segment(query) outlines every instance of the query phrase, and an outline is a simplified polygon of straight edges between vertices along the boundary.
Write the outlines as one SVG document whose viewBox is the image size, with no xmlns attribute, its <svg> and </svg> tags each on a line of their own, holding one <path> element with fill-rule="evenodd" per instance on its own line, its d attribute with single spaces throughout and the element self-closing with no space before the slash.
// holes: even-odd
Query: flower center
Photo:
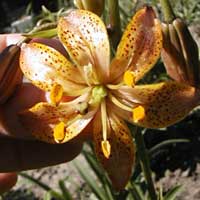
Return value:
<svg viewBox="0 0 200 200">
<path fill-rule="evenodd" d="M 95 106 L 95 105 L 99 105 L 102 101 L 107 95 L 107 89 L 102 85 L 99 85 L 95 86 L 92 90 L 92 94 L 89 104 Z"/>
</svg>

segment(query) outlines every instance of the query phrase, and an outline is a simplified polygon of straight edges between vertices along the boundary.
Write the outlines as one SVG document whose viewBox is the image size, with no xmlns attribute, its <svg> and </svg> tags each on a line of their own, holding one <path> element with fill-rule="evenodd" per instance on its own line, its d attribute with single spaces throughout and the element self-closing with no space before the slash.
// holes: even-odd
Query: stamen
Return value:
<svg viewBox="0 0 200 200">
<path fill-rule="evenodd" d="M 92 71 L 92 65 L 90 64 L 87 65 L 83 67 L 84 72 L 84 76 L 87 84 L 90 86 L 91 86 L 91 82 L 89 81 L 91 81 Z"/>
<path fill-rule="evenodd" d="M 111 84 L 107 84 L 106 87 L 113 90 L 118 90 L 123 84 L 123 82 L 120 83 L 115 85 Z"/>
<path fill-rule="evenodd" d="M 109 158 L 111 150 L 111 147 L 109 141 L 107 139 L 107 119 L 106 104 L 104 99 L 101 104 L 101 115 L 102 127 L 103 137 L 103 141 L 101 142 L 101 146 L 103 153 L 106 158 Z"/>
<path fill-rule="evenodd" d="M 91 88 L 89 87 L 85 87 L 85 88 L 77 90 L 71 91 L 68 93 L 65 94 L 68 96 L 72 96 L 72 97 L 76 96 L 80 96 L 86 93 L 90 92 Z"/>
<path fill-rule="evenodd" d="M 127 111 L 131 112 L 134 110 L 132 108 L 122 103 L 115 97 L 111 94 L 109 94 L 109 98 L 114 104 L 122 109 Z"/>
<path fill-rule="evenodd" d="M 104 141 L 101 142 L 101 146 L 104 156 L 108 159 L 110 157 L 111 151 L 111 146 L 108 140 Z"/>
<path fill-rule="evenodd" d="M 92 93 L 91 98 L 89 102 L 90 105 L 93 106 L 99 105 L 102 101 L 107 95 L 107 91 L 105 87 L 100 85 L 95 86 L 92 90 Z"/>
<path fill-rule="evenodd" d="M 58 104 L 60 101 L 63 95 L 63 87 L 59 84 L 55 84 L 52 88 L 50 94 L 50 100 L 52 104 L 57 105 L 58 105 Z"/>
<path fill-rule="evenodd" d="M 140 105 L 140 106 L 137 107 L 133 109 L 133 122 L 137 123 L 138 121 L 142 120 L 145 116 L 145 111 L 144 107 Z"/>
<path fill-rule="evenodd" d="M 131 87 L 134 87 L 135 85 L 135 76 L 133 72 L 128 70 L 128 71 L 125 72 L 123 78 L 125 84 Z"/>
<path fill-rule="evenodd" d="M 56 142 L 59 143 L 64 139 L 65 135 L 65 123 L 63 122 L 58 123 L 54 128 L 54 132 L 53 135 Z"/>
<path fill-rule="evenodd" d="M 106 141 L 107 139 L 107 119 L 106 104 L 104 99 L 101 104 L 101 118 L 102 122 L 103 136 L 103 140 Z"/>
<path fill-rule="evenodd" d="M 83 66 L 84 77 L 87 84 L 87 85 L 91 86 L 91 84 L 99 84 L 96 74 L 93 67 L 91 63 L 90 63 L 87 65 Z"/>
</svg>

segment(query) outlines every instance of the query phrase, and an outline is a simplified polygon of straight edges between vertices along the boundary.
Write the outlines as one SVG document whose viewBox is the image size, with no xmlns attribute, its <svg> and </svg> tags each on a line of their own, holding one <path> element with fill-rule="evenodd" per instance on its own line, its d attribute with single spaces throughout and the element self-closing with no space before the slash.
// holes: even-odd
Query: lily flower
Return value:
<svg viewBox="0 0 200 200">
<path fill-rule="evenodd" d="M 170 82 L 147 85 L 135 85 L 153 66 L 159 57 L 162 46 L 162 33 L 159 21 L 156 19 L 154 11 L 149 7 L 145 7 L 137 12 L 130 22 L 125 31 L 119 44 L 115 57 L 110 61 L 110 48 L 109 41 L 105 25 L 98 16 L 88 11 L 82 10 L 75 10 L 60 19 L 58 25 L 58 37 L 67 51 L 70 58 L 67 58 L 62 54 L 51 47 L 38 43 L 23 44 L 20 59 L 20 65 L 24 74 L 33 84 L 49 93 L 49 102 L 42 102 L 37 104 L 33 107 L 21 113 L 21 120 L 24 125 L 37 139 L 51 143 L 63 143 L 68 141 L 84 132 L 88 127 L 92 136 L 97 157 L 108 174 L 114 186 L 118 190 L 124 188 L 131 175 L 132 169 L 134 164 L 135 150 L 133 139 L 125 121 L 146 127 L 155 128 L 162 127 L 171 124 L 182 117 L 182 112 L 187 112 L 188 106 L 188 101 L 191 108 L 196 103 L 188 100 L 195 97 L 195 90 L 191 87 L 174 82 Z M 177 105 L 183 94 L 188 97 L 185 100 Z M 64 101 L 67 96 L 68 100 Z"/>
</svg>

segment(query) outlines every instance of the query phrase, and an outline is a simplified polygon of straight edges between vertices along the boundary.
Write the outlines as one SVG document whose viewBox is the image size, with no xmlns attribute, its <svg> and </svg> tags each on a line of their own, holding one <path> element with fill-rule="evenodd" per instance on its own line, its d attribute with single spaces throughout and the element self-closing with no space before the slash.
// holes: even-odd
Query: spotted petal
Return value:
<svg viewBox="0 0 200 200">
<path fill-rule="evenodd" d="M 77 91 L 76 97 L 79 93 L 84 87 L 78 83 L 84 83 L 77 68 L 70 63 L 63 55 L 56 50 L 50 47 L 43 44 L 37 43 L 32 43 L 28 44 L 24 44 L 21 51 L 20 60 L 20 66 L 26 77 L 33 82 L 33 84 L 37 86 L 46 91 L 50 91 L 55 84 L 59 84 L 63 87 L 65 94 L 69 95 L 73 94 L 73 91 Z"/>
<path fill-rule="evenodd" d="M 116 58 L 112 62 L 116 63 L 116 65 L 111 64 L 112 70 L 111 68 L 111 73 L 116 77 L 115 72 L 118 71 L 117 74 L 122 73 L 127 70 L 134 71 L 135 81 L 137 81 L 143 77 L 145 73 L 149 71 L 156 62 L 159 57 L 162 46 L 162 36 L 161 27 L 159 21 L 155 18 L 155 14 L 151 7 L 145 7 L 137 12 L 127 27 L 123 35 L 119 45 L 116 54 Z M 123 66 L 119 65 L 118 63 L 123 63 Z"/>
<path fill-rule="evenodd" d="M 143 103 L 139 104 L 137 109 L 137 107 L 133 109 L 133 120 L 137 125 L 142 126 L 148 128 L 155 128 L 166 127 L 175 123 L 181 120 L 195 107 L 200 104 L 200 92 L 193 87 L 183 84 L 176 82 L 164 82 L 162 83 L 147 85 L 136 86 L 128 91 L 130 95 L 131 91 L 135 98 L 139 99 Z"/>
<path fill-rule="evenodd" d="M 89 95 L 85 94 L 69 102 L 65 102 L 61 103 L 57 106 L 52 105 L 48 103 L 43 102 L 37 104 L 31 108 L 20 113 L 20 119 L 25 128 L 36 138 L 43 141 L 50 143 L 56 143 L 54 136 L 54 128 L 62 121 L 65 125 L 65 130 L 64 132 L 65 136 L 61 142 L 65 142 L 73 138 L 79 134 L 87 125 L 91 121 L 95 111 L 91 111 L 86 114 L 82 116 L 80 113 L 80 102 L 86 101 Z"/>
<path fill-rule="evenodd" d="M 103 153 L 101 143 L 103 139 L 101 130 L 102 130 L 100 121 L 101 121 L 100 113 L 97 115 L 94 121 L 94 129 L 93 131 L 94 135 L 94 141 L 95 149 L 97 157 L 100 161 L 104 168 L 107 172 L 116 190 L 120 190 L 124 188 L 130 178 L 135 157 L 135 148 L 133 142 L 133 140 L 130 134 L 130 132 L 127 126 L 121 119 L 116 116 L 111 113 L 113 112 L 108 111 L 110 114 L 108 124 L 109 135 L 108 136 L 108 140 L 110 144 L 111 148 L 111 152 L 109 158 L 106 158 Z"/>
<path fill-rule="evenodd" d="M 63 43 L 66 49 L 73 60 L 78 66 L 86 66 L 90 64 L 95 67 L 95 70 L 99 77 L 100 81 L 104 80 L 108 77 L 109 73 L 110 51 L 109 46 L 109 42 L 105 26 L 101 19 L 97 16 L 91 12 L 83 10 L 74 10 L 64 17 L 59 20 L 58 27 L 58 34 L 60 39 Z"/>
</svg>

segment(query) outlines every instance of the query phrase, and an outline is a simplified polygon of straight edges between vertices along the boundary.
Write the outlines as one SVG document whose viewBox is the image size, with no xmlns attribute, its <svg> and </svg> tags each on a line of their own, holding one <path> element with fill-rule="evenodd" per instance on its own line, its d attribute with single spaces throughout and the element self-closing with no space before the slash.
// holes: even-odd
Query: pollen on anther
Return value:
<svg viewBox="0 0 200 200">
<path fill-rule="evenodd" d="M 50 97 L 51 103 L 56 104 L 54 105 L 58 104 L 61 99 L 63 95 L 63 88 L 60 84 L 57 84 L 53 85 L 53 86 L 50 93 Z"/>
<path fill-rule="evenodd" d="M 53 134 L 55 141 L 59 143 L 60 142 L 64 139 L 65 135 L 65 126 L 64 122 L 61 122 L 55 126 L 54 129 L 54 133 Z"/>
<path fill-rule="evenodd" d="M 139 121 L 143 119 L 144 119 L 145 115 L 145 111 L 144 107 L 140 105 L 140 106 L 137 107 L 133 109 L 133 122 L 137 123 Z"/>
<path fill-rule="evenodd" d="M 107 157 L 107 160 L 110 156 L 111 152 L 111 146 L 109 142 L 110 141 L 105 140 L 107 141 L 101 141 L 101 146 L 103 153 L 106 159 Z"/>
<path fill-rule="evenodd" d="M 131 87 L 133 87 L 135 84 L 135 77 L 133 72 L 131 71 L 126 71 L 124 74 L 123 79 L 125 84 Z"/>
</svg>

